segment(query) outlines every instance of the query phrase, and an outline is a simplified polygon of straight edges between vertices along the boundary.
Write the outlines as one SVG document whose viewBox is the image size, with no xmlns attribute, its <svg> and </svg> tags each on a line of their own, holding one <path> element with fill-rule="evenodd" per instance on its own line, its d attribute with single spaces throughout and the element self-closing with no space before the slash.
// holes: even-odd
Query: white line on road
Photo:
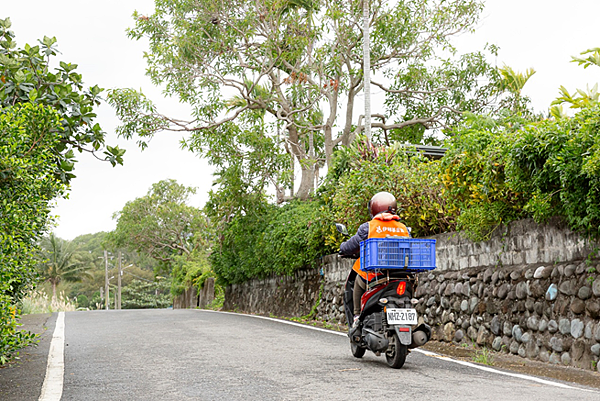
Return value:
<svg viewBox="0 0 600 401">
<path fill-rule="evenodd" d="M 464 361 L 458 360 L 432 352 L 420 349 L 414 349 L 411 351 L 421 353 L 430 357 L 434 357 L 439 359 L 488 372 L 512 377 L 535 382 L 560 388 L 593 392 L 597 392 L 595 390 L 579 388 L 556 382 L 532 376 L 509 372 L 502 371 L 488 367 Z M 273 321 L 281 323 L 305 328 L 309 329 L 347 337 L 346 333 L 330 330 L 320 328 L 285 320 L 255 315 L 241 314 L 230 312 L 226 312 L 207 310 L 203 310 L 201 311 L 229 314 L 233 314 L 246 316 Z"/>
<path fill-rule="evenodd" d="M 59 312 L 57 317 L 56 326 L 53 335 L 48 356 L 48 361 L 46 374 L 39 401 L 60 401 L 63 389 L 64 367 L 64 334 L 65 324 L 64 322 L 65 316 L 64 312 Z"/>
</svg>

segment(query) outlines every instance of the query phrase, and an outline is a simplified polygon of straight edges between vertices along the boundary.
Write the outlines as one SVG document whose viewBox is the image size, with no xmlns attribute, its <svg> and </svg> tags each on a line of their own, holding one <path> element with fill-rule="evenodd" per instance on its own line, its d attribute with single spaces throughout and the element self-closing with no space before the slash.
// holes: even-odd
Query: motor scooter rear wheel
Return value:
<svg viewBox="0 0 600 401">
<path fill-rule="evenodd" d="M 386 360 L 389 366 L 393 368 L 397 369 L 401 368 L 404 364 L 408 353 L 408 346 L 400 343 L 398 336 L 395 332 L 392 338 L 388 347 L 388 351 L 386 351 Z"/>
<path fill-rule="evenodd" d="M 351 346 L 352 355 L 357 358 L 362 358 L 364 355 L 366 351 L 366 349 L 361 347 L 356 343 L 353 341 L 350 342 Z"/>
</svg>

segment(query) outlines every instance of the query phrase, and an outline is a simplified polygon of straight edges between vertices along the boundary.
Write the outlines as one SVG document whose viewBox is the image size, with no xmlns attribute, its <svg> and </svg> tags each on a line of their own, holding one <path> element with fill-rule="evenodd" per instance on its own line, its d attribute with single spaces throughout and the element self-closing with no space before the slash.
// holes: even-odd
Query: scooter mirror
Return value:
<svg viewBox="0 0 600 401">
<path fill-rule="evenodd" d="M 349 236 L 348 230 L 347 229 L 345 225 L 340 223 L 335 223 L 337 231 L 343 235 L 348 236 Z"/>
</svg>

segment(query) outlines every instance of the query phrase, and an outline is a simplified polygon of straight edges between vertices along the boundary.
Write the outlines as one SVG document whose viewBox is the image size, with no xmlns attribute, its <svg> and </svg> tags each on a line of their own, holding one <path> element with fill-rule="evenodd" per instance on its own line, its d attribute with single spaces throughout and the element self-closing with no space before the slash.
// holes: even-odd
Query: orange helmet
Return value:
<svg viewBox="0 0 600 401">
<path fill-rule="evenodd" d="M 395 198 L 391 193 L 387 192 L 379 192 L 373 196 L 369 202 L 368 205 L 369 212 L 372 218 L 378 214 L 384 212 L 396 213 L 397 209 L 397 202 Z"/>
</svg>

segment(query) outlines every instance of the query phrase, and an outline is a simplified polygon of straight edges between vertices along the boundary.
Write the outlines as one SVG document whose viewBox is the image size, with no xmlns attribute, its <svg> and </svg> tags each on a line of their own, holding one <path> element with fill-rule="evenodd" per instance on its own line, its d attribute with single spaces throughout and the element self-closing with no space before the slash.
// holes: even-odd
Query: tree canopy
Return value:
<svg viewBox="0 0 600 401">
<path fill-rule="evenodd" d="M 207 221 L 200 209 L 187 205 L 190 195 L 195 194 L 195 189 L 178 184 L 175 180 L 163 180 L 153 185 L 146 195 L 129 202 L 118 212 L 113 216 L 117 221 L 117 227 L 111 234 L 113 241 L 118 245 L 146 254 L 168 266 L 177 255 L 191 255 L 194 250 L 200 247 L 207 247 L 210 240 Z"/>
<path fill-rule="evenodd" d="M 191 107 L 191 120 L 161 115 L 149 99 L 134 90 L 114 90 L 109 97 L 123 122 L 119 132 L 126 137 L 139 136 L 141 142 L 161 130 L 187 131 L 191 133 L 186 145 L 218 166 L 218 191 L 248 193 L 264 190 L 267 184 L 274 184 L 279 202 L 292 195 L 305 200 L 317 185 L 320 167 L 329 163 L 336 147 L 349 145 L 362 129 L 363 117 L 355 106 L 364 89 L 362 50 L 362 2 L 357 0 L 345 2 L 326 0 L 295 1 L 291 0 L 233 1 L 214 0 L 176 1 L 157 0 L 154 15 L 134 14 L 136 25 L 128 34 L 134 39 L 149 38 L 148 74 L 155 84 L 164 85 L 167 94 L 176 96 Z M 382 139 L 422 141 L 426 130 L 446 127 L 457 121 L 464 110 L 483 111 L 498 94 L 499 73 L 487 62 L 484 53 L 457 55 L 451 43 L 452 36 L 473 30 L 483 5 L 477 1 L 401 0 L 393 3 L 376 0 L 371 2 L 370 30 L 373 84 L 382 90 L 384 107 L 376 112 L 374 124 Z M 301 171 L 300 183 L 294 181 L 294 169 Z"/>
<path fill-rule="evenodd" d="M 202 210 L 188 205 L 189 197 L 195 193 L 195 189 L 178 184 L 175 180 L 164 180 L 153 184 L 147 195 L 128 202 L 121 211 L 115 213 L 114 217 L 117 221 L 117 227 L 110 235 L 110 241 L 120 247 L 124 247 L 148 256 L 159 262 L 159 270 L 172 276 L 171 292 L 176 296 L 186 288 L 193 285 L 201 287 L 205 278 L 214 275 L 207 260 L 213 242 L 212 229 L 207 218 Z"/>
</svg>

